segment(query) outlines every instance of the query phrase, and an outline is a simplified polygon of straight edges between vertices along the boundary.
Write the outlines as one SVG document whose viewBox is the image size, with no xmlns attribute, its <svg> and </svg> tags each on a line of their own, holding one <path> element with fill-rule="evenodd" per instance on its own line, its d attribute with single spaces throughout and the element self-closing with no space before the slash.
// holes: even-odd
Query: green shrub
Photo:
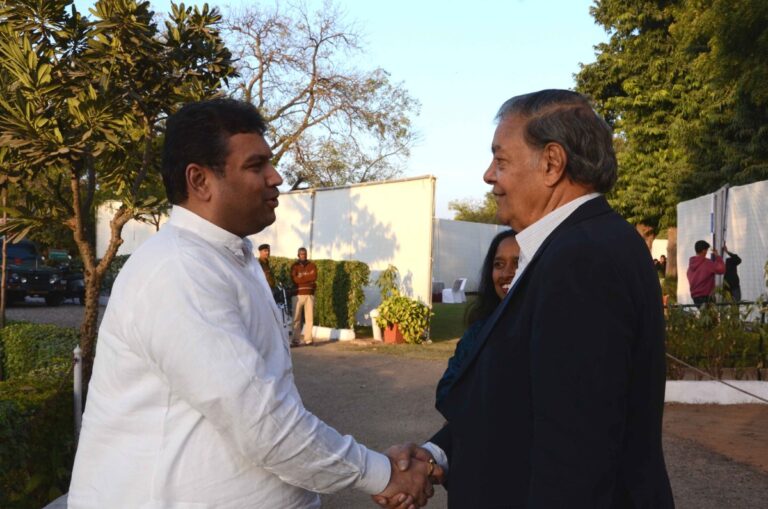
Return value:
<svg viewBox="0 0 768 509">
<path fill-rule="evenodd" d="M 747 322 L 747 318 L 753 310 L 750 306 L 743 307 L 734 306 L 708 306 L 697 312 L 694 308 L 669 307 L 666 324 L 667 336 L 666 343 L 667 353 L 703 370 L 720 379 L 724 368 L 745 368 L 764 367 L 764 353 L 761 353 L 761 336 L 765 340 L 768 326 Z M 681 379 L 685 368 L 676 362 L 668 360 L 668 379 Z"/>
<path fill-rule="evenodd" d="M 355 324 L 355 315 L 364 301 L 363 288 L 369 284 L 370 269 L 365 263 L 357 261 L 312 260 L 318 268 L 317 288 L 315 295 L 314 324 L 335 328 L 353 328 Z M 270 266 L 276 282 L 282 284 L 288 291 L 294 286 L 290 276 L 290 269 L 296 259 L 272 256 L 270 260 Z M 102 283 L 102 289 L 110 291 L 115 278 L 129 256 L 125 255 L 116 257 Z"/>
<path fill-rule="evenodd" d="M 364 287 L 368 285 L 370 273 L 369 267 L 364 263 L 356 261 L 312 260 L 316 265 L 318 270 L 317 288 L 315 293 L 314 324 L 335 328 L 353 328 L 355 324 L 355 315 L 364 301 Z M 287 289 L 294 288 L 290 275 L 290 268 L 296 260 L 282 257 L 270 257 L 270 265 L 275 279 Z"/>
<path fill-rule="evenodd" d="M 380 304 L 378 308 L 379 315 L 376 319 L 378 325 L 383 329 L 397 323 L 398 329 L 407 343 L 421 343 L 424 335 L 429 324 L 429 320 L 432 313 L 426 305 L 414 299 L 395 293 Z"/>
<path fill-rule="evenodd" d="M 78 335 L 74 329 L 42 324 L 14 323 L 0 330 L 0 349 L 3 367 L 7 380 L 0 382 L 0 507 L 8 509 L 38 509 L 67 490 L 74 455 L 73 406 L 71 371 L 72 350 L 78 342 Z"/>
<path fill-rule="evenodd" d="M 73 349 L 79 342 L 78 334 L 74 329 L 45 324 L 13 323 L 0 330 L 0 361 L 3 367 L 2 372 L 4 377 L 10 380 L 26 374 L 31 371 L 56 366 L 63 366 L 67 369 L 71 362 Z"/>
</svg>

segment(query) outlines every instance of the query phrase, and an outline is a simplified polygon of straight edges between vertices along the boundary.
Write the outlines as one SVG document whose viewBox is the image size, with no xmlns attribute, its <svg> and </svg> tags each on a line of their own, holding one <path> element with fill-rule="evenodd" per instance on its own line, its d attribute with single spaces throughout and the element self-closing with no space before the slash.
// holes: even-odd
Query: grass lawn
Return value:
<svg viewBox="0 0 768 509">
<path fill-rule="evenodd" d="M 475 296 L 468 296 L 468 303 L 458 304 L 449 304 L 437 303 L 433 304 L 433 314 L 431 325 L 431 343 L 425 343 L 417 345 L 405 344 L 396 345 L 379 343 L 342 343 L 337 347 L 345 351 L 371 352 L 413 358 L 439 360 L 447 360 L 454 352 L 456 343 L 465 330 L 464 315 L 468 304 Z M 358 326 L 354 329 L 358 338 L 368 338 L 372 337 L 371 327 L 365 327 Z"/>
</svg>

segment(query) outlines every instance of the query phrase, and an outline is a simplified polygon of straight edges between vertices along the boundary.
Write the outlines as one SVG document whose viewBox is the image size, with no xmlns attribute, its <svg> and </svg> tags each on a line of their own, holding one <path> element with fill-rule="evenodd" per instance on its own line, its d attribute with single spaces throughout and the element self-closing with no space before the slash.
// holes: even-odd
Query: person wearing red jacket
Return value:
<svg viewBox="0 0 768 509">
<path fill-rule="evenodd" d="M 302 311 L 304 315 L 304 332 L 303 336 L 305 345 L 313 345 L 313 339 L 312 335 L 313 319 L 314 298 L 317 276 L 317 268 L 315 264 L 307 259 L 307 250 L 302 246 L 298 251 L 298 259 L 291 268 L 291 276 L 297 291 L 296 303 L 294 311 L 293 329 L 292 346 L 299 346 L 301 333 Z"/>
<path fill-rule="evenodd" d="M 690 258 L 687 273 L 691 295 L 695 305 L 700 306 L 714 301 L 712 294 L 715 286 L 715 274 L 724 274 L 726 268 L 723 259 L 718 254 L 715 248 L 712 249 L 712 259 L 707 259 L 707 251 L 710 247 L 710 244 L 703 240 L 699 240 L 695 244 L 696 255 Z"/>
</svg>

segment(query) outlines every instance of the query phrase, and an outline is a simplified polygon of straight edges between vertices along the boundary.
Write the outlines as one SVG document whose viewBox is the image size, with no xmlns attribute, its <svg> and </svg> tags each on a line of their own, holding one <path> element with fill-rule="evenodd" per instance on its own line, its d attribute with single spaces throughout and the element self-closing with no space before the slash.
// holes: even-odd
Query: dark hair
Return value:
<svg viewBox="0 0 768 509">
<path fill-rule="evenodd" d="M 262 244 L 261 243 L 258 247 L 258 251 L 265 249 L 269 250 L 270 249 L 270 245 L 266 243 Z"/>
<path fill-rule="evenodd" d="M 513 97 L 506 101 L 501 107 L 496 117 L 497 121 L 503 121 L 508 115 L 519 115 L 527 120 L 525 132 L 526 141 L 533 147 L 542 148 L 547 144 L 554 142 L 563 147 L 567 156 L 566 173 L 573 181 L 590 186 L 600 193 L 609 192 L 617 180 L 617 163 L 612 141 L 612 133 L 610 127 L 594 110 L 585 96 L 572 91 L 551 89 Z"/>
<path fill-rule="evenodd" d="M 266 124 L 262 116 L 252 104 L 238 100 L 220 98 L 187 104 L 167 119 L 161 172 L 168 199 L 172 204 L 184 203 L 188 197 L 186 182 L 186 170 L 189 164 L 196 163 L 210 168 L 219 175 L 223 175 L 223 167 L 229 152 L 229 138 L 235 134 L 246 133 L 257 133 L 263 136 L 266 130 Z"/>
<path fill-rule="evenodd" d="M 695 251 L 696 253 L 700 253 L 702 251 L 706 250 L 710 247 L 709 243 L 703 240 L 700 240 L 695 243 Z"/>
<path fill-rule="evenodd" d="M 300 247 L 298 250 L 298 252 L 300 252 L 304 251 L 306 254 L 307 250 L 305 247 Z"/>
<path fill-rule="evenodd" d="M 504 230 L 496 235 L 491 242 L 486 255 L 484 259 L 480 274 L 477 297 L 472 304 L 468 307 L 465 318 L 467 325 L 470 325 L 475 322 L 489 317 L 501 301 L 496 293 L 492 279 L 493 265 L 497 250 L 500 244 L 504 239 L 516 236 L 515 230 Z"/>
</svg>

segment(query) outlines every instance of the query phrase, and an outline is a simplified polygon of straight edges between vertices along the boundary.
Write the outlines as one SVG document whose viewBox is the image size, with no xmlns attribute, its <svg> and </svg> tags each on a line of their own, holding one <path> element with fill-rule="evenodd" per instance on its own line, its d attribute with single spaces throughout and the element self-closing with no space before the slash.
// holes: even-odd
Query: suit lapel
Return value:
<svg viewBox="0 0 768 509">
<path fill-rule="evenodd" d="M 510 289 L 504 299 L 487 320 L 479 332 L 476 341 L 461 366 L 448 391 L 460 380 L 485 346 L 491 333 L 502 314 L 507 311 L 510 302 L 514 296 L 522 282 L 528 279 L 535 270 L 536 263 L 547 247 L 560 232 L 584 220 L 612 211 L 605 198 L 601 196 L 588 201 L 576 209 L 573 213 L 560 223 L 544 241 L 534 255 L 521 276 Z"/>
</svg>

